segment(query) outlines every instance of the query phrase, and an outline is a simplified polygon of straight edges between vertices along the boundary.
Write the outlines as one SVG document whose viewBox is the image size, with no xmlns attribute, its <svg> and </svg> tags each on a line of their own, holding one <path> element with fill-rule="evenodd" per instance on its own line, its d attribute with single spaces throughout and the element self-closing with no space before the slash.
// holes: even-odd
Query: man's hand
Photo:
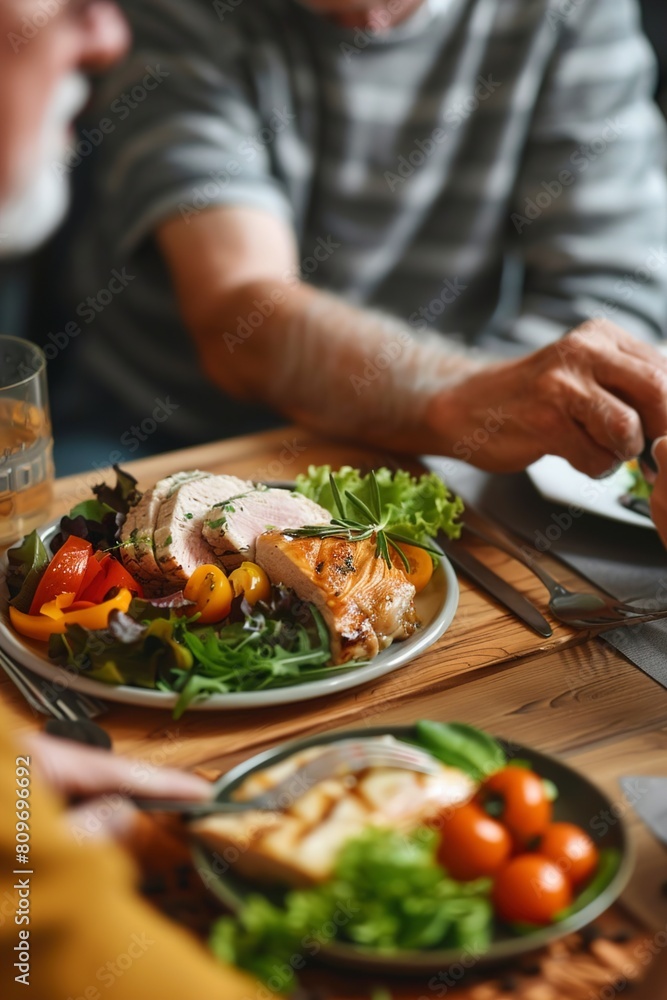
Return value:
<svg viewBox="0 0 667 1000">
<path fill-rule="evenodd" d="M 77 803 L 67 814 L 70 826 L 80 828 L 90 826 L 90 833 L 96 836 L 109 834 L 123 838 L 134 828 L 137 817 L 130 800 L 131 796 L 146 798 L 177 798 L 199 801 L 210 797 L 211 785 L 199 777 L 176 769 L 152 766 L 140 761 L 118 756 L 106 751 L 42 734 L 35 734 L 30 737 L 30 747 L 40 773 L 50 788 L 70 803 Z"/>
<path fill-rule="evenodd" d="M 488 470 L 503 472 L 519 471 L 547 453 L 562 456 L 576 468 L 592 476 L 599 476 L 623 461 L 635 457 L 644 449 L 644 438 L 660 437 L 667 427 L 667 361 L 655 349 L 639 341 L 609 322 L 597 321 L 583 325 L 559 341 L 520 360 L 491 365 L 445 389 L 433 398 L 426 416 L 431 429 L 438 432 L 452 427 L 450 453 Z"/>
<path fill-rule="evenodd" d="M 295 238 L 285 222 L 259 210 L 224 207 L 207 210 L 189 225 L 175 219 L 163 226 L 157 238 L 172 273 L 183 316 L 197 342 L 205 371 L 228 392 L 267 404 L 317 431 L 401 452 L 453 455 L 495 472 L 519 471 L 545 454 L 558 454 L 589 475 L 598 475 L 643 451 L 644 437 L 656 438 L 667 430 L 667 361 L 657 352 L 605 320 L 587 323 L 559 341 L 521 360 L 485 365 L 482 359 L 453 351 L 446 338 L 415 336 L 400 321 L 358 308 L 299 280 Z"/>
<path fill-rule="evenodd" d="M 651 508 L 652 516 L 663 542 L 667 547 L 667 437 L 661 437 L 653 444 L 653 454 L 659 470 L 651 499 Z"/>
</svg>

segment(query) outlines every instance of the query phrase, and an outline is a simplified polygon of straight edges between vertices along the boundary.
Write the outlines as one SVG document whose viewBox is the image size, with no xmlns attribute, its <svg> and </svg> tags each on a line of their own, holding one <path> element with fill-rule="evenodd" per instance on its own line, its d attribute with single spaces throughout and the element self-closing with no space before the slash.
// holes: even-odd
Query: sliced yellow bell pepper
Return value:
<svg viewBox="0 0 667 1000">
<path fill-rule="evenodd" d="M 24 613 L 10 606 L 9 610 L 10 620 L 15 630 L 26 637 L 40 641 L 47 641 L 52 634 L 64 633 L 68 625 L 77 624 L 92 631 L 106 629 L 110 614 L 114 609 L 126 612 L 129 608 L 132 598 L 131 591 L 122 588 L 115 597 L 93 607 L 63 613 L 58 617 L 54 618 L 46 614 L 33 615 Z"/>
<path fill-rule="evenodd" d="M 52 619 L 56 620 L 62 617 L 66 609 L 74 603 L 75 597 L 75 593 L 63 593 L 52 600 L 42 605 L 38 614 L 47 616 Z"/>
</svg>

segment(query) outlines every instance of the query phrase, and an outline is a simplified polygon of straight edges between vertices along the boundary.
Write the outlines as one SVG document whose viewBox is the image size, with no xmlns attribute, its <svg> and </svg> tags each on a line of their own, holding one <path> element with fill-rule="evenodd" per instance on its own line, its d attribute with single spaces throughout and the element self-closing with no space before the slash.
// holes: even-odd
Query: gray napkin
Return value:
<svg viewBox="0 0 667 1000">
<path fill-rule="evenodd" d="M 425 462 L 454 490 L 473 506 L 526 540 L 538 551 L 545 551 L 561 560 L 603 590 L 621 600 L 641 599 L 642 606 L 667 606 L 667 554 L 655 532 L 585 513 L 575 517 L 564 507 L 543 499 L 525 473 L 510 475 L 491 475 L 452 459 L 429 457 Z M 667 689 L 667 621 L 604 632 L 604 640 Z"/>
</svg>

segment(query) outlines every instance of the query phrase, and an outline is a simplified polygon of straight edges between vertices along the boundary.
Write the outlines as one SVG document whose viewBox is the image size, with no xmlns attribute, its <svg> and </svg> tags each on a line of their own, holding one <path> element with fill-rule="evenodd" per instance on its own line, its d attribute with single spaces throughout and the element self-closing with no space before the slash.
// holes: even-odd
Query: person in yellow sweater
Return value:
<svg viewBox="0 0 667 1000">
<path fill-rule="evenodd" d="M 165 1000 L 257 1000 L 263 988 L 251 979 L 216 962 L 202 946 L 144 902 L 134 890 L 135 870 L 129 856 L 110 836 L 121 828 L 130 835 L 137 817 L 118 795 L 119 788 L 131 794 L 203 798 L 210 792 L 206 783 L 193 776 L 161 768 L 148 773 L 131 761 L 45 736 L 10 735 L 10 718 L 0 704 L 0 996 L 55 1000 L 141 1000 L 153 996 Z M 70 122 L 87 97 L 86 73 L 101 71 L 121 57 L 129 42 L 128 27 L 117 6 L 109 0 L 0 0 L 0 258 L 32 249 L 54 229 L 68 205 L 65 179 L 51 168 L 66 146 Z M 83 811 L 68 817 L 66 806 L 73 797 L 84 802 Z M 110 818 L 110 823 L 86 821 L 86 816 Z"/>
<path fill-rule="evenodd" d="M 3 998 L 30 997 L 43 1000 L 141 1000 L 152 995 L 163 1000 L 256 1000 L 262 987 L 247 976 L 222 966 L 193 938 L 154 909 L 135 891 L 136 871 L 130 856 L 110 835 L 132 838 L 137 817 L 129 805 L 121 806 L 120 788 L 127 795 L 203 798 L 209 793 L 209 784 L 191 775 L 165 768 L 138 768 L 136 762 L 106 752 L 42 735 L 17 735 L 12 739 L 8 732 L 8 718 L 0 705 L 0 994 Z M 70 814 L 64 807 L 71 798 L 83 803 Z"/>
</svg>

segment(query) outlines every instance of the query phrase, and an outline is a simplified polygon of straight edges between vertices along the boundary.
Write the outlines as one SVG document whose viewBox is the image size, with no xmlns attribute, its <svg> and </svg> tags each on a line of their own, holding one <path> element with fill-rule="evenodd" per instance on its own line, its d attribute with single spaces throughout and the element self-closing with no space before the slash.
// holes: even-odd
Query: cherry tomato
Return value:
<svg viewBox="0 0 667 1000">
<path fill-rule="evenodd" d="M 223 570 L 213 564 L 205 564 L 198 567 L 191 575 L 184 588 L 184 595 L 186 599 L 194 602 L 196 609 L 200 614 L 199 622 L 203 624 L 211 624 L 223 620 L 229 613 L 233 597 L 232 587 Z"/>
<path fill-rule="evenodd" d="M 433 825 L 442 833 L 437 858 L 453 878 L 464 881 L 494 874 L 509 858 L 512 846 L 510 835 L 502 825 L 490 817 L 474 802 L 443 811 Z"/>
<path fill-rule="evenodd" d="M 250 605 L 254 605 L 259 600 L 268 600 L 271 589 L 270 581 L 264 570 L 258 565 L 252 562 L 244 561 L 239 568 L 235 569 L 229 576 L 229 580 L 232 586 L 234 595 L 238 596 L 242 593 Z"/>
<path fill-rule="evenodd" d="M 556 822 L 548 826 L 540 842 L 538 850 L 540 854 L 551 859 L 568 878 L 574 886 L 578 886 L 588 880 L 597 868 L 599 857 L 598 851 L 592 840 L 584 830 L 574 824 L 563 822 Z"/>
<path fill-rule="evenodd" d="M 551 820 L 552 808 L 541 779 L 537 774 L 525 768 L 517 766 L 508 766 L 491 775 L 482 785 L 477 797 L 479 804 L 506 826 L 519 845 L 524 845 L 544 833 Z"/>
<path fill-rule="evenodd" d="M 573 897 L 572 885 L 568 879 L 551 860 L 538 854 L 523 854 L 511 859 L 501 868 L 496 877 L 492 893 L 492 898 L 496 913 L 503 920 L 510 923 L 548 924 L 562 910 L 569 906 Z"/>
<path fill-rule="evenodd" d="M 395 550 L 391 548 L 391 561 L 395 567 L 405 573 L 409 582 L 413 584 L 417 593 L 423 590 L 431 579 L 434 569 L 433 559 L 427 551 L 416 546 L 400 543 L 400 548 L 409 562 L 409 570 L 406 570 L 405 566 L 399 555 Z"/>
</svg>

